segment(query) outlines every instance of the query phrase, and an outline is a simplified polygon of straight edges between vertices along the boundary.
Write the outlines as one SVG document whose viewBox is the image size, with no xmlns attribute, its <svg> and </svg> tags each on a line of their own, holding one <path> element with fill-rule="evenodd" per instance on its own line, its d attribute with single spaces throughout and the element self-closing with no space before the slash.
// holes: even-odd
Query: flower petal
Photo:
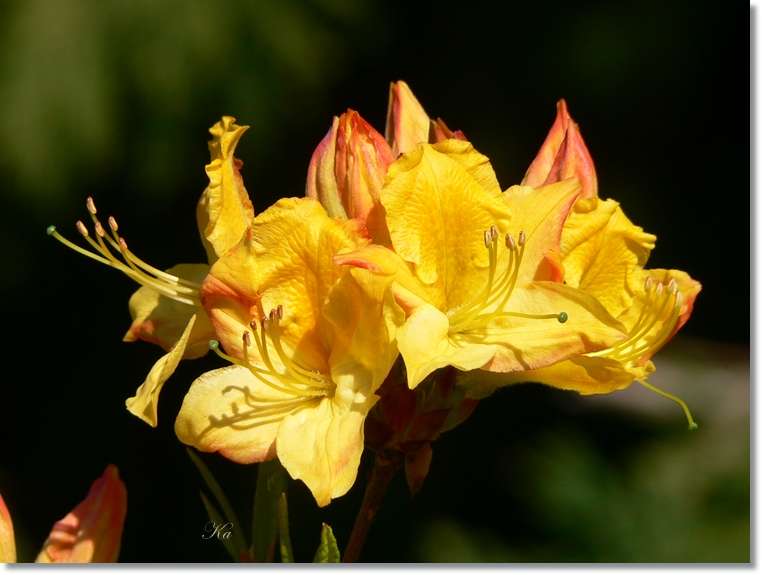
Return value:
<svg viewBox="0 0 762 575">
<path fill-rule="evenodd" d="M 431 120 L 406 83 L 401 80 L 390 85 L 389 99 L 386 123 L 386 139 L 392 149 L 394 157 L 416 149 L 420 143 L 429 141 L 429 134 L 431 127 Z"/>
<path fill-rule="evenodd" d="M 0 496 L 0 563 L 16 563 L 16 549 L 13 525 L 9 512 L 1 495 Z"/>
<path fill-rule="evenodd" d="M 129 411 L 155 428 L 158 422 L 158 396 L 165 382 L 174 372 L 184 355 L 186 347 L 199 315 L 204 315 L 204 311 L 200 310 L 191 317 L 180 339 L 172 350 L 157 361 L 152 368 L 143 384 L 138 389 L 135 396 L 126 400 L 126 405 Z"/>
<path fill-rule="evenodd" d="M 129 308 L 134 321 L 123 340 L 130 342 L 139 339 L 160 345 L 165 351 L 169 351 L 175 347 L 182 336 L 191 317 L 201 310 L 184 352 L 183 359 L 191 359 L 203 356 L 208 352 L 208 341 L 215 338 L 215 331 L 208 317 L 199 306 L 192 306 L 167 297 L 148 287 L 140 287 L 130 299 Z M 210 268 L 207 264 L 180 264 L 165 271 L 184 279 L 201 283 L 208 273 Z"/>
<path fill-rule="evenodd" d="M 270 387 L 253 375 L 249 369 L 236 365 L 207 372 L 194 381 L 184 400 L 175 423 L 175 431 L 180 441 L 204 452 L 219 452 L 227 458 L 240 463 L 251 463 L 272 459 L 275 455 L 275 440 L 278 428 L 285 416 L 292 411 L 319 401 L 307 398 L 299 398 Z"/>
<path fill-rule="evenodd" d="M 36 560 L 39 563 L 94 563 L 117 562 L 127 505 L 127 493 L 124 484 L 119 477 L 117 468 L 113 464 L 108 466 L 103 475 L 93 483 L 86 499 L 55 525 Z"/>
</svg>

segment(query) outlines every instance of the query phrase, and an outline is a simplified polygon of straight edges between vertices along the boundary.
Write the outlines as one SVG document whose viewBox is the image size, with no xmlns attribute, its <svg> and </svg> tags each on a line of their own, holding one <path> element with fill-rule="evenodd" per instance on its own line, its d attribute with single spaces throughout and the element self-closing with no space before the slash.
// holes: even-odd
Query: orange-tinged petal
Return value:
<svg viewBox="0 0 762 575">
<path fill-rule="evenodd" d="M 232 365 L 205 373 L 194 382 L 185 398 L 175 423 L 175 433 L 182 442 L 205 452 L 219 452 L 227 458 L 240 463 L 251 463 L 272 459 L 275 455 L 275 440 L 278 428 L 285 416 L 293 410 L 310 404 L 310 399 L 295 401 L 294 396 L 277 390 L 265 384 L 254 376 L 249 369 L 236 365 Z"/>
<path fill-rule="evenodd" d="M 127 493 L 124 484 L 119 477 L 117 468 L 113 464 L 108 466 L 103 475 L 93 483 L 86 499 L 64 518 L 56 523 L 36 560 L 39 563 L 92 563 L 117 562 L 127 505 Z"/>
<path fill-rule="evenodd" d="M 0 496 L 0 563 L 16 563 L 16 550 L 13 524 L 9 512 L 1 495 Z"/>
<path fill-rule="evenodd" d="M 338 216 L 364 219 L 371 236 L 377 243 L 389 243 L 383 207 L 378 201 L 388 168 L 394 161 L 391 149 L 382 136 L 355 111 L 349 110 L 339 118 L 335 118 L 329 132 L 316 149 L 309 166 L 306 190 L 307 196 L 318 199 L 330 217 Z"/>
<path fill-rule="evenodd" d="M 420 143 L 429 141 L 429 135 L 431 127 L 431 120 L 406 83 L 401 80 L 395 83 L 391 83 L 390 87 L 385 136 L 391 147 L 394 157 L 416 149 Z"/>
<path fill-rule="evenodd" d="M 236 126 L 234 118 L 226 116 L 209 130 L 215 138 L 208 143 L 212 162 L 205 167 L 210 180 L 209 185 L 204 193 L 206 197 L 202 198 L 208 215 L 208 222 L 204 231 L 205 236 L 211 244 L 217 257 L 221 256 L 240 241 L 254 217 L 254 209 L 244 185 L 239 171 L 243 163 L 234 157 L 234 152 L 238 142 L 249 126 Z"/>
<path fill-rule="evenodd" d="M 573 176 L 580 180 L 582 189 L 581 198 L 588 198 L 597 196 L 597 178 L 592 159 L 579 132 L 578 125 L 570 118 L 565 102 L 562 98 L 557 105 L 557 117 L 545 141 L 522 181 L 522 185 L 527 185 L 533 187 L 554 183 Z"/>
<path fill-rule="evenodd" d="M 158 423 L 158 402 L 159 394 L 166 380 L 173 374 L 184 354 L 189 340 L 199 316 L 205 316 L 203 310 L 198 310 L 190 319 L 180 339 L 172 350 L 157 361 L 152 368 L 143 384 L 138 389 L 135 396 L 126 400 L 126 405 L 129 411 L 155 428 Z"/>
<path fill-rule="evenodd" d="M 200 306 L 189 305 L 170 298 L 148 287 L 141 287 L 132 296 L 129 303 L 130 312 L 134 320 L 123 340 L 130 342 L 139 339 L 160 345 L 166 352 L 172 350 L 181 338 L 192 316 L 201 311 L 190 335 L 182 359 L 191 359 L 203 356 L 208 352 L 208 341 L 215 338 L 215 332 L 210 320 Z M 167 272 L 187 280 L 201 283 L 208 273 L 210 267 L 205 264 L 181 264 L 170 268 Z"/>
</svg>

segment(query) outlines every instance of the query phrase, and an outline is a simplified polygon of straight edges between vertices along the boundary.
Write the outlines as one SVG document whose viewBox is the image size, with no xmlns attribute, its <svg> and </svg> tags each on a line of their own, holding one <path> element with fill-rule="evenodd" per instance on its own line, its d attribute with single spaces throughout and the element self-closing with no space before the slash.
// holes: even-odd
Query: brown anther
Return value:
<svg viewBox="0 0 762 575">
<path fill-rule="evenodd" d="M 104 237 L 105 233 L 101 224 L 100 221 L 96 221 L 94 226 L 96 232 L 100 237 Z"/>
<path fill-rule="evenodd" d="M 524 231 L 522 229 L 519 234 L 518 244 L 519 246 L 523 246 L 525 244 L 526 240 L 526 235 Z"/>
<path fill-rule="evenodd" d="M 243 342 L 246 347 L 248 347 L 251 345 L 250 332 L 247 330 L 243 332 L 242 337 Z"/>
<path fill-rule="evenodd" d="M 651 288 L 653 283 L 653 280 L 651 276 L 648 276 L 645 281 L 645 285 L 644 288 L 646 292 L 650 291 Z"/>
<path fill-rule="evenodd" d="M 489 230 L 485 230 L 484 233 L 484 244 L 487 249 L 489 249 L 491 245 L 492 239 L 491 234 Z"/>
<path fill-rule="evenodd" d="M 116 221 L 114 217 L 113 216 L 109 216 L 108 222 L 110 227 L 114 232 L 118 232 L 118 226 Z"/>
<path fill-rule="evenodd" d="M 89 232 L 85 226 L 81 221 L 77 221 L 76 224 L 77 229 L 80 234 L 86 237 L 89 236 Z"/>
<path fill-rule="evenodd" d="M 93 215 L 97 214 L 97 211 L 93 200 L 92 197 L 88 197 L 86 201 L 87 208 L 89 212 Z"/>
<path fill-rule="evenodd" d="M 496 226 L 492 225 L 490 229 L 492 241 L 496 241 L 499 235 Z"/>
<path fill-rule="evenodd" d="M 268 319 L 267 317 L 263 317 L 261 320 L 261 322 L 262 330 L 266 332 L 268 331 L 268 323 L 269 325 Z"/>
<path fill-rule="evenodd" d="M 516 248 L 515 240 L 514 240 L 513 236 L 509 233 L 507 233 L 505 237 L 505 242 L 506 248 L 512 251 Z"/>
<path fill-rule="evenodd" d="M 120 249 L 124 252 L 125 252 L 129 249 L 128 248 L 126 241 L 125 242 L 124 238 L 120 237 L 119 239 L 119 243 Z"/>
<path fill-rule="evenodd" d="M 252 331 L 256 332 L 259 328 L 259 325 L 256 320 L 251 320 L 249 325 L 252 330 Z"/>
<path fill-rule="evenodd" d="M 277 308 L 277 310 L 278 318 L 282 320 L 283 318 L 283 307 L 280 303 Z"/>
</svg>

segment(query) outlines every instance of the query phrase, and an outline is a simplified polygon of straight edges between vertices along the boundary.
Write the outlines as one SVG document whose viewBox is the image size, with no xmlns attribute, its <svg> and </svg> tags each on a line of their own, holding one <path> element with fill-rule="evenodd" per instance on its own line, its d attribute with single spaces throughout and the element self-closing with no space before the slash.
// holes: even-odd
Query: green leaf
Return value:
<svg viewBox="0 0 762 575">
<path fill-rule="evenodd" d="M 282 492 L 279 503 L 279 535 L 281 558 L 281 563 L 294 563 L 293 552 L 289 533 L 288 512 L 287 501 L 286 494 Z"/>
<path fill-rule="evenodd" d="M 325 523 L 323 523 L 321 534 L 321 541 L 312 563 L 340 563 L 340 554 L 335 537 L 334 536 L 330 527 Z"/>
<path fill-rule="evenodd" d="M 275 541 L 278 536 L 279 528 L 279 503 L 281 495 L 286 492 L 288 483 L 288 475 L 277 458 L 259 464 L 253 516 L 253 527 L 252 538 L 255 562 L 272 562 Z"/>
<path fill-rule="evenodd" d="M 219 484 L 210 471 L 200 458 L 188 448 L 186 449 L 190 457 L 199 470 L 207 485 L 214 495 L 222 509 L 226 519 L 223 523 L 231 523 L 233 536 L 232 540 L 238 549 L 246 549 L 247 546 L 243 536 L 241 526 L 229 502 Z"/>
<path fill-rule="evenodd" d="M 208 539 L 216 536 L 213 533 L 215 527 L 226 524 L 221 515 L 205 495 L 203 492 L 199 492 L 213 527 L 208 526 L 207 533 L 201 538 Z M 241 562 L 240 553 L 234 539 L 221 536 L 216 538 L 220 540 L 232 557 L 235 562 Z"/>
</svg>

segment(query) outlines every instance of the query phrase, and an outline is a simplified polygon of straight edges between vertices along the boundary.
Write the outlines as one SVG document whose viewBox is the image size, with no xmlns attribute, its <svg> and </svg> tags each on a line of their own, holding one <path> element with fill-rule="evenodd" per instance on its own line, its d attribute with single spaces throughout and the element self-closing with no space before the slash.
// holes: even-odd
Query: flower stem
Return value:
<svg viewBox="0 0 762 575">
<path fill-rule="evenodd" d="M 389 484 L 396 473 L 403 465 L 405 454 L 393 449 L 377 452 L 372 473 L 366 489 L 364 499 L 342 559 L 343 563 L 354 563 L 358 561 L 362 548 L 378 509 Z"/>
</svg>

